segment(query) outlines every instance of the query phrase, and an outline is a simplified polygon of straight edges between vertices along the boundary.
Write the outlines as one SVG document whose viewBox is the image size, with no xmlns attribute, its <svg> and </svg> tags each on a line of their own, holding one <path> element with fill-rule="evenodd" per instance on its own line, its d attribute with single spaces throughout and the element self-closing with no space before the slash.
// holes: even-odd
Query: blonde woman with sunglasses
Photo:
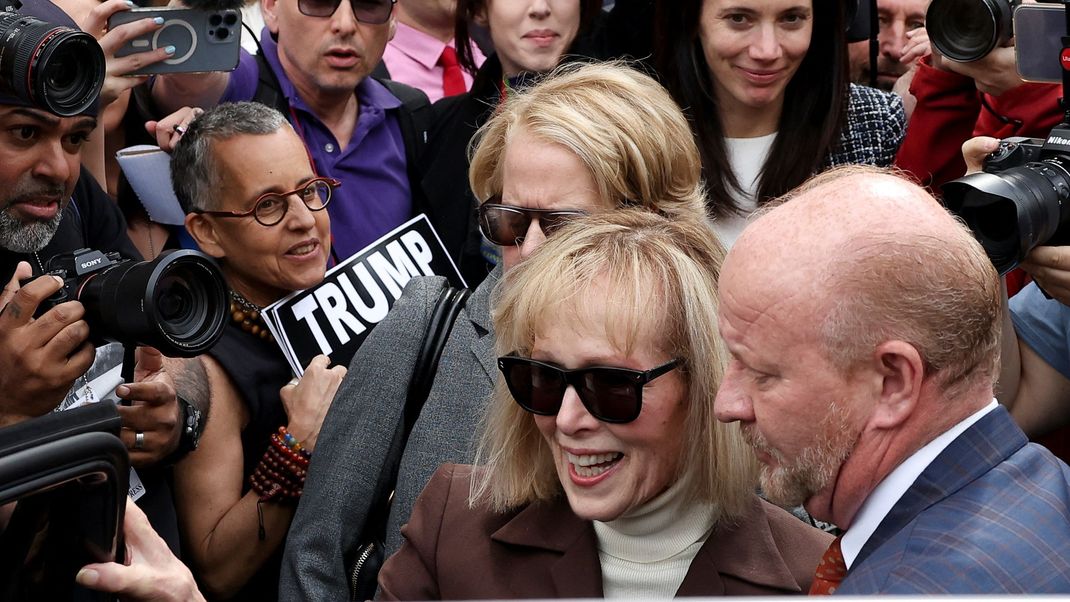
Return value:
<svg viewBox="0 0 1070 602">
<path fill-rule="evenodd" d="M 581 598 L 604 597 L 639 599 L 682 596 L 799 594 L 808 591 L 811 575 L 831 537 L 757 497 L 755 461 L 737 425 L 727 426 L 714 419 L 713 403 L 727 360 L 716 324 L 716 283 L 724 251 L 706 225 L 689 221 L 673 221 L 649 212 L 625 210 L 574 220 L 504 277 L 501 297 L 493 313 L 500 377 L 482 425 L 475 466 L 443 465 L 423 491 L 403 532 L 405 542 L 379 573 L 383 599 Z"/>
<path fill-rule="evenodd" d="M 705 223 L 705 209 L 699 157 L 685 118 L 664 89 L 651 78 L 620 64 L 570 65 L 505 101 L 500 111 L 480 129 L 473 147 L 469 177 L 473 194 L 486 201 L 479 217 L 483 235 L 501 248 L 503 261 L 470 296 L 446 343 L 432 387 L 404 451 L 385 537 L 388 552 L 400 546 L 399 526 L 407 522 L 413 502 L 440 463 L 472 461 L 475 429 L 497 374 L 494 327 L 491 321 L 492 296 L 501 275 L 517 266 L 563 223 L 581 214 L 596 214 L 634 205 L 670 218 Z M 326 417 L 284 558 L 280 595 L 296 599 L 336 599 L 348 595 L 350 571 L 381 470 L 389 455 L 422 337 L 442 286 L 441 278 L 413 280 L 386 319 L 377 326 L 351 362 L 350 371 Z"/>
</svg>

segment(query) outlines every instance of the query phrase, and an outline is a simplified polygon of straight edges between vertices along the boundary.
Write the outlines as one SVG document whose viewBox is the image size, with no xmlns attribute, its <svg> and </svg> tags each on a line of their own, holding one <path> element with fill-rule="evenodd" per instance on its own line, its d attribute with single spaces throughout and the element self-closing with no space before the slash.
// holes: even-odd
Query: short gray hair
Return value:
<svg viewBox="0 0 1070 602">
<path fill-rule="evenodd" d="M 275 109 L 256 102 L 224 103 L 207 110 L 191 122 L 186 132 L 176 145 L 171 157 L 171 175 L 173 189 L 184 212 L 189 213 L 195 209 L 208 210 L 217 208 L 218 202 L 214 195 L 221 183 L 220 160 L 212 154 L 212 146 L 215 141 L 228 139 L 238 135 L 269 135 L 288 125 L 284 116 Z"/>
</svg>

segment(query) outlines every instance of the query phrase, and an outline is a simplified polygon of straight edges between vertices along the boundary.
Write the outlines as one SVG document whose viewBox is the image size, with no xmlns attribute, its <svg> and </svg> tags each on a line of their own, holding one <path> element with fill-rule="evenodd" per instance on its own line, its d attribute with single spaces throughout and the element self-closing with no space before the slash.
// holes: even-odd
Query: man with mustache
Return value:
<svg viewBox="0 0 1070 602">
<path fill-rule="evenodd" d="M 762 487 L 768 499 L 787 506 L 802 504 L 812 515 L 846 530 L 825 555 L 810 593 L 877 594 L 1070 593 L 1070 469 L 1044 448 L 1031 444 L 992 395 L 998 371 L 1003 310 L 998 275 L 973 235 L 921 188 L 893 174 L 872 168 L 848 167 L 820 174 L 750 225 L 726 257 L 720 280 L 720 328 L 732 358 L 714 404 L 718 420 L 740 423 L 762 464 Z"/>
<path fill-rule="evenodd" d="M 0 297 L 0 426 L 12 425 L 82 401 L 94 402 L 115 396 L 132 402 L 119 410 L 124 424 L 120 435 L 145 488 L 138 502 L 162 536 L 177 550 L 177 524 L 165 475 L 153 469 L 178 449 L 184 430 L 182 410 L 176 395 L 175 380 L 187 377 L 187 365 L 169 364 L 165 372 L 162 357 L 155 349 L 139 348 L 135 382 L 104 387 L 109 371 L 122 361 L 122 348 L 117 345 L 93 347 L 83 305 L 77 301 L 63 302 L 34 318 L 41 304 L 60 289 L 61 279 L 45 275 L 22 285 L 25 280 L 47 273 L 50 258 L 84 248 L 118 253 L 127 258 L 141 259 L 127 236 L 125 222 L 117 207 L 80 163 L 80 150 L 97 125 L 97 105 L 73 117 L 59 117 L 25 99 L 6 92 L 0 94 L 0 282 L 6 283 Z M 54 24 L 75 28 L 73 21 L 48 0 L 24 0 L 20 12 Z M 115 311 L 129 311 L 133 308 L 111 308 Z M 200 365 L 194 362 L 188 366 L 194 371 Z"/>
<path fill-rule="evenodd" d="M 878 52 L 876 64 L 876 83 L 879 88 L 891 91 L 900 77 L 907 73 L 917 55 L 903 56 L 908 43 L 910 32 L 917 30 L 924 31 L 926 11 L 930 0 L 878 0 L 877 5 L 879 26 L 878 41 Z M 852 82 L 869 86 L 873 69 L 869 56 L 869 41 L 850 43 L 849 48 Z"/>
<path fill-rule="evenodd" d="M 207 107 L 223 102 L 258 100 L 285 114 L 304 143 L 318 175 L 342 181 L 328 210 L 331 216 L 333 240 L 332 254 L 338 259 L 346 258 L 418 213 L 427 213 L 456 259 L 469 228 L 470 207 L 425 207 L 415 160 L 427 139 L 430 117 L 429 104 L 424 93 L 399 83 L 370 78 L 395 30 L 394 0 L 264 0 L 261 5 L 266 25 L 262 39 L 262 52 L 255 56 L 243 52 L 238 67 L 232 72 L 159 76 L 152 91 L 160 109 L 170 112 L 184 105 Z"/>
</svg>

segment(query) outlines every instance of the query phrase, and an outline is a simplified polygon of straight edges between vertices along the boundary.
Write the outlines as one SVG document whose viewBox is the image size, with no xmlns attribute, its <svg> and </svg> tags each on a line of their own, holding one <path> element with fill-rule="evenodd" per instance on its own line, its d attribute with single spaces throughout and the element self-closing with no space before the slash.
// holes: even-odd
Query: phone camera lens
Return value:
<svg viewBox="0 0 1070 602">
<path fill-rule="evenodd" d="M 228 26 L 233 26 L 238 22 L 238 17 L 236 13 L 230 13 L 225 14 L 224 19 L 224 23 Z"/>
<path fill-rule="evenodd" d="M 223 28 L 219 28 L 216 32 L 217 39 L 224 40 L 229 37 L 229 30 Z"/>
<path fill-rule="evenodd" d="M 209 17 L 209 24 L 213 27 L 219 26 L 222 22 L 222 16 L 218 14 L 214 14 Z"/>
</svg>

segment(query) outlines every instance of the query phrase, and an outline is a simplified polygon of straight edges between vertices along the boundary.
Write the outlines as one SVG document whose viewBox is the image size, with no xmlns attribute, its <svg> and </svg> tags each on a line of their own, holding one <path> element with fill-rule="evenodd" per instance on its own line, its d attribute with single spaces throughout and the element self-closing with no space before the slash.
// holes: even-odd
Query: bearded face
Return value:
<svg viewBox="0 0 1070 602">
<path fill-rule="evenodd" d="M 850 455 L 858 439 L 860 433 L 851 426 L 845 403 L 830 403 L 826 414 L 816 430 L 813 442 L 790 458 L 771 445 L 765 437 L 752 425 L 743 428 L 743 435 L 762 461 L 761 472 L 761 485 L 766 498 L 772 502 L 785 507 L 799 506 L 815 494 L 829 486 L 836 477 L 842 464 Z"/>
</svg>

